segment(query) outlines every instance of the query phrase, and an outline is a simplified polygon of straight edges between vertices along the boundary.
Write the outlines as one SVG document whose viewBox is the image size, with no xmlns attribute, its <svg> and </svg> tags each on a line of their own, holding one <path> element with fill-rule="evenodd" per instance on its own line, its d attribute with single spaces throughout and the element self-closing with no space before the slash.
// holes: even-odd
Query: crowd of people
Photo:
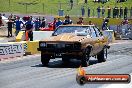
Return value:
<svg viewBox="0 0 132 88">
<path fill-rule="evenodd" d="M 106 9 L 104 6 L 99 6 L 96 8 L 97 16 L 98 18 L 102 17 L 105 18 L 103 17 L 114 18 L 128 18 L 128 14 L 130 13 L 130 17 L 132 17 L 132 7 L 129 9 L 126 7 L 123 8 L 122 6 L 120 7 L 115 6 L 114 8 L 111 8 L 109 5 Z M 89 6 L 87 9 L 86 11 L 86 9 L 83 5 L 81 8 L 81 15 L 84 16 L 85 16 L 85 15 L 87 11 L 87 16 L 90 17 L 94 16 L 95 14 L 95 10 L 90 8 Z M 107 14 L 107 16 L 104 15 Z"/>
<path fill-rule="evenodd" d="M 73 24 L 73 22 L 70 17 L 69 15 L 66 15 L 64 20 L 63 21 L 59 18 L 61 17 L 55 17 L 51 23 L 47 26 L 47 22 L 45 21 L 47 21 L 45 17 L 42 17 L 42 19 L 39 17 L 34 18 L 31 16 L 25 16 L 21 19 L 23 19 L 22 21 L 19 16 L 14 15 L 14 16 L 11 14 L 8 19 L 7 25 L 8 31 L 8 37 L 12 37 L 13 36 L 12 34 L 12 30 L 15 26 L 16 31 L 15 32 L 16 36 L 17 36 L 19 32 L 23 29 L 25 30 L 26 41 L 31 40 L 29 41 L 33 41 L 33 30 L 37 31 L 40 30 L 41 30 L 41 28 L 51 27 L 54 31 L 58 26 L 62 25 L 66 25 Z M 109 14 L 108 17 L 103 20 L 102 26 L 102 30 L 108 30 L 106 29 L 108 26 L 109 18 Z M 84 19 L 83 17 L 79 17 L 78 22 L 77 20 L 76 24 L 80 24 L 81 25 L 85 24 L 83 20 Z M 0 15 L 0 27 L 2 24 L 2 18 Z M 90 21 L 86 24 L 90 25 L 93 25 L 92 21 Z M 122 22 L 125 23 L 126 23 L 127 20 L 126 20 L 124 21 Z"/>
</svg>

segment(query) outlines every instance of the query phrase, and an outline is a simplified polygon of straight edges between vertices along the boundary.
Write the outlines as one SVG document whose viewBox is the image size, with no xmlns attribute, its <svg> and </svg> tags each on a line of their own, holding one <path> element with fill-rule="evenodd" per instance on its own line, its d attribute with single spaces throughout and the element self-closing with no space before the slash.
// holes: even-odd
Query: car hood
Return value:
<svg viewBox="0 0 132 88">
<path fill-rule="evenodd" d="M 91 38 L 87 36 L 78 36 L 72 33 L 63 33 L 65 34 L 61 34 L 56 36 L 52 36 L 49 38 L 43 40 L 48 42 L 49 41 L 62 41 L 73 42 L 77 41 L 78 42 L 86 38 Z"/>
</svg>

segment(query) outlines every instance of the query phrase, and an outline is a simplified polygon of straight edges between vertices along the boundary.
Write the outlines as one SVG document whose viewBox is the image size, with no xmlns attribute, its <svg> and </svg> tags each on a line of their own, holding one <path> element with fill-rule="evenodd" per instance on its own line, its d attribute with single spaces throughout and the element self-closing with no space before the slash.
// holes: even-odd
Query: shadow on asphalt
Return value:
<svg viewBox="0 0 132 88">
<path fill-rule="evenodd" d="M 72 60 L 68 63 L 67 64 L 62 62 L 63 61 L 59 60 L 57 61 L 49 62 L 48 66 L 43 66 L 42 64 L 38 64 L 30 67 L 41 67 L 54 68 L 77 68 L 81 65 L 81 61 L 77 60 Z M 96 60 L 90 60 L 90 65 L 93 65 L 98 63 L 98 61 Z"/>
</svg>

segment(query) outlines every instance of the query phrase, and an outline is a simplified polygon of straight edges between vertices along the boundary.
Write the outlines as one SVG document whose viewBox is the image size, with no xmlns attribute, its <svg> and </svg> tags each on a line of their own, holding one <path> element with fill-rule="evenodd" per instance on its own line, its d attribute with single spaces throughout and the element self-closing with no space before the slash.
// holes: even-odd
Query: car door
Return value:
<svg viewBox="0 0 132 88">
<path fill-rule="evenodd" d="M 93 49 L 93 54 L 95 55 L 100 51 L 98 50 L 100 45 L 99 44 L 100 40 L 99 42 L 99 37 L 97 37 L 97 34 L 94 28 L 94 26 L 91 26 L 90 28 L 92 41 Z"/>
<path fill-rule="evenodd" d="M 98 28 L 94 26 L 94 29 L 96 33 L 98 41 L 99 41 L 98 44 L 99 44 L 98 51 L 99 52 L 103 49 L 104 45 L 103 42 L 104 44 L 104 36 L 101 35 L 101 33 Z"/>
</svg>

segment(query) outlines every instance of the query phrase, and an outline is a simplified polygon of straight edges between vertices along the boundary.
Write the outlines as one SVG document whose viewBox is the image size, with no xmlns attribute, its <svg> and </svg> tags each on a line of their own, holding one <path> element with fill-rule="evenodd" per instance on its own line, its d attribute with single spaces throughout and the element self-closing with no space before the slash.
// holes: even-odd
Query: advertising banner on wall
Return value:
<svg viewBox="0 0 132 88">
<path fill-rule="evenodd" d="M 0 59 L 9 58 L 18 57 L 16 56 L 22 57 L 24 53 L 24 50 L 23 43 L 8 43 L 10 44 L 1 43 L 0 46 Z"/>
</svg>

